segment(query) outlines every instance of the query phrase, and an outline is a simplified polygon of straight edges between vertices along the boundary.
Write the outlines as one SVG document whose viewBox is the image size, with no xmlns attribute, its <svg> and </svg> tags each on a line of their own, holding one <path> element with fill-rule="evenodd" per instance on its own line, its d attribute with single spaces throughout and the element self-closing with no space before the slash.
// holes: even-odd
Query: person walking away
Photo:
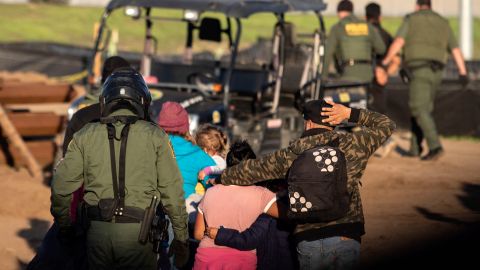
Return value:
<svg viewBox="0 0 480 270">
<path fill-rule="evenodd" d="M 183 181 L 184 198 L 188 217 L 188 224 L 190 240 L 190 253 L 194 255 L 198 243 L 192 241 L 194 224 L 196 219 L 198 205 L 203 195 L 195 194 L 195 188 L 198 182 L 197 177 L 199 171 L 206 167 L 215 165 L 215 161 L 205 152 L 199 146 L 195 145 L 195 142 L 189 131 L 189 120 L 188 113 L 179 103 L 167 101 L 163 104 L 157 120 L 160 127 L 164 129 L 167 133 L 171 142 L 176 159 Z M 169 268 L 169 262 L 160 261 L 160 268 Z M 193 264 L 193 257 L 190 257 L 186 267 L 190 269 Z M 169 236 L 173 233 L 170 225 L 169 230 Z"/>
<path fill-rule="evenodd" d="M 386 49 L 385 45 L 379 34 L 372 25 L 357 17 L 353 13 L 353 3 L 348 0 L 343 0 L 338 3 L 337 10 L 337 15 L 340 21 L 332 27 L 326 41 L 325 62 L 325 66 L 327 70 L 335 58 L 337 61 L 337 68 L 341 76 L 341 80 L 370 83 L 374 77 L 372 53 L 383 54 Z M 326 80 L 329 72 L 324 72 L 322 76 Z"/>
<path fill-rule="evenodd" d="M 158 117 L 158 125 L 165 130 L 169 136 L 180 172 L 182 176 L 183 182 L 184 198 L 186 201 L 186 208 L 189 215 L 189 223 L 192 228 L 195 222 L 196 208 L 202 196 L 195 193 L 195 188 L 198 182 L 197 177 L 199 171 L 206 167 L 215 165 L 215 161 L 204 151 L 198 146 L 194 144 L 194 140 L 189 132 L 189 124 L 188 113 L 179 103 L 173 102 L 165 102 L 162 107 Z"/>
<path fill-rule="evenodd" d="M 297 255 L 301 269 L 350 269 L 357 265 L 360 254 L 360 246 L 361 236 L 365 233 L 364 226 L 364 217 L 360 194 L 361 177 L 366 167 L 369 158 L 387 139 L 392 133 L 395 128 L 395 123 L 387 117 L 379 113 L 362 109 L 349 108 L 329 101 L 315 100 L 307 103 L 304 108 L 305 130 L 301 138 L 294 141 L 286 148 L 274 152 L 257 159 L 246 160 L 235 166 L 227 168 L 216 182 L 226 185 L 251 185 L 261 181 L 285 178 L 294 160 L 304 152 L 320 145 L 329 145 L 336 142 L 345 156 L 347 175 L 347 188 L 349 199 L 348 212 L 343 216 L 330 222 L 306 223 L 297 223 L 293 235 L 297 243 Z M 357 124 L 361 129 L 356 132 L 348 133 L 336 131 L 332 128 L 346 120 Z M 313 176 L 318 175 L 317 168 L 311 168 Z"/>
<path fill-rule="evenodd" d="M 401 62 L 400 56 L 396 55 L 388 66 L 382 66 L 382 61 L 386 54 L 386 52 L 382 54 L 376 53 L 374 54 L 375 62 L 375 76 L 369 89 L 369 95 L 367 107 L 382 114 L 387 114 L 387 100 L 386 89 L 385 87 L 388 82 L 388 77 L 393 75 L 397 72 Z M 365 7 L 366 20 L 378 31 L 387 49 L 389 48 L 393 41 L 393 37 L 381 26 L 381 7 L 378 3 L 372 2 Z M 389 138 L 381 148 L 380 157 L 386 157 L 397 145 L 393 139 L 394 138 Z"/>
<path fill-rule="evenodd" d="M 116 71 L 106 79 L 100 97 L 101 121 L 88 124 L 74 135 L 65 156 L 56 169 L 52 183 L 52 203 L 51 212 L 60 228 L 58 238 L 67 245 L 72 236 L 73 229 L 70 214 L 70 202 L 74 191 L 84 184 L 84 208 L 89 225 L 87 231 L 87 254 L 89 267 L 93 269 L 156 269 L 156 256 L 153 252 L 152 243 L 141 244 L 138 239 L 141 227 L 150 225 L 141 223 L 145 210 L 155 196 L 160 199 L 172 221 L 174 233 L 174 239 L 170 251 L 175 257 L 175 263 L 180 267 L 188 260 L 188 251 L 187 216 L 183 200 L 184 193 L 181 187 L 181 177 L 167 135 L 151 122 L 147 122 L 151 98 L 149 90 L 140 74 L 131 69 Z"/>
<path fill-rule="evenodd" d="M 221 174 L 227 165 L 225 159 L 227 153 L 228 147 L 228 138 L 224 131 L 218 127 L 210 124 L 205 124 L 200 127 L 195 134 L 195 140 L 198 146 L 202 148 L 215 161 L 216 165 L 207 167 L 201 170 L 198 175 L 198 178 L 202 183 L 197 184 L 196 189 L 196 193 L 203 195 L 205 191 L 206 183 L 207 177 L 214 177 L 217 175 Z"/>
<path fill-rule="evenodd" d="M 61 270 L 72 269 L 87 269 L 85 249 L 85 240 L 82 232 L 78 232 L 76 238 L 73 242 L 71 248 L 67 249 L 63 248 L 56 237 L 58 232 L 58 224 L 54 222 L 52 226 L 46 234 L 39 248 L 38 252 L 28 265 L 27 270 L 39 270 L 44 269 L 53 270 L 57 269 Z M 66 154 L 68 146 L 73 137 L 73 134 L 78 131 L 91 121 L 99 121 L 100 117 L 100 107 L 98 103 L 98 95 L 89 94 L 86 98 L 88 104 L 95 103 L 91 100 L 94 95 L 96 98 L 96 103 L 80 109 L 74 114 L 68 123 L 64 137 L 62 151 L 62 158 Z M 114 56 L 106 59 L 102 69 L 102 84 L 105 82 L 106 78 L 112 74 L 114 70 L 130 67 L 129 63 L 124 59 L 118 56 Z M 71 211 L 72 220 L 76 218 L 76 213 L 77 207 L 83 196 L 83 187 L 74 192 L 72 202 Z"/>
<path fill-rule="evenodd" d="M 228 247 L 216 245 L 213 239 L 206 235 L 208 227 L 215 228 L 224 227 L 240 231 L 244 231 L 252 225 L 259 215 L 264 213 L 278 218 L 278 210 L 276 200 L 276 195 L 264 187 L 254 186 L 245 187 L 233 186 L 216 185 L 207 190 L 200 204 L 194 231 L 195 238 L 201 241 L 195 257 L 195 263 L 193 269 L 197 270 L 208 269 L 257 269 L 257 258 L 255 254 L 255 250 L 239 250 Z M 235 145 L 230 150 L 227 156 L 228 161 L 234 161 L 238 158 L 254 158 L 254 153 L 247 150 L 239 154 L 235 147 L 238 146 L 244 149 L 243 145 Z M 233 165 L 229 162 L 228 165 Z"/>
<path fill-rule="evenodd" d="M 375 77 L 370 88 L 370 97 L 368 105 L 369 109 L 376 111 L 383 114 L 386 114 L 386 104 L 385 85 L 387 84 L 389 75 L 393 75 L 397 70 L 401 59 L 397 55 L 391 66 L 385 67 L 381 66 L 382 61 L 386 54 L 386 53 L 378 54 L 380 53 L 375 53 Z M 392 44 L 393 38 L 381 25 L 381 6 L 375 2 L 371 2 L 365 7 L 366 19 L 378 32 L 387 48 Z"/>
<path fill-rule="evenodd" d="M 436 90 L 442 79 L 443 69 L 447 61 L 448 51 L 451 53 L 459 71 L 460 80 L 465 86 L 468 82 L 467 71 L 463 57 L 447 20 L 432 10 L 430 0 L 417 0 L 415 12 L 407 15 L 398 31 L 395 39 L 382 63 L 387 66 L 403 47 L 403 66 L 409 75 L 409 106 L 412 117 L 412 134 L 408 156 L 421 156 L 421 161 L 436 160 L 444 153 L 432 114 L 435 100 Z M 422 157 L 422 143 L 424 137 L 429 149 L 428 153 Z"/>
</svg>

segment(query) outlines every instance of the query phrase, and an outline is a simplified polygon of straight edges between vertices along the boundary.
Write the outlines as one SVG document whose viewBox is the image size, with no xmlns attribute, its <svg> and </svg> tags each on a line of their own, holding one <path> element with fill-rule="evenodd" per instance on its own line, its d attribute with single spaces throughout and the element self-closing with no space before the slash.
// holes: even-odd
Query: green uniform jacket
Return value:
<svg viewBox="0 0 480 270">
<path fill-rule="evenodd" d="M 415 61 L 435 60 L 444 64 L 446 63 L 449 51 L 459 46 L 458 45 L 448 21 L 437 13 L 431 10 L 421 10 L 406 16 L 403 23 L 397 33 L 397 37 L 401 37 L 405 40 L 404 53 L 404 60 L 407 65 L 415 65 Z"/>
<path fill-rule="evenodd" d="M 395 128 L 395 123 L 390 119 L 383 115 L 372 111 L 352 109 L 352 114 L 349 121 L 357 122 L 361 127 L 360 131 L 349 133 L 342 133 L 334 131 L 325 132 L 320 134 L 299 139 L 291 143 L 289 147 L 276 151 L 261 158 L 243 161 L 239 165 L 226 169 L 221 176 L 221 184 L 249 185 L 266 180 L 286 178 L 290 166 L 299 154 L 318 145 L 324 145 L 334 140 L 339 139 L 339 148 L 345 153 L 347 165 L 348 185 L 348 189 L 351 196 L 351 200 L 350 209 L 346 216 L 335 221 L 328 223 L 305 224 L 297 225 L 295 232 L 297 235 L 308 231 L 325 229 L 334 225 L 350 224 L 354 223 L 360 226 L 360 235 L 364 233 L 363 225 L 364 219 L 359 189 L 360 180 L 366 167 L 369 158 L 387 139 L 391 135 Z"/>
<path fill-rule="evenodd" d="M 168 137 L 165 132 L 153 124 L 145 121 L 138 121 L 131 125 L 127 143 L 125 177 L 126 194 L 125 205 L 145 209 L 150 203 L 152 196 L 156 195 L 164 205 L 172 222 L 176 240 L 184 241 L 188 239 L 187 226 L 187 216 L 184 199 L 183 182 Z M 52 184 L 52 214 L 60 226 L 71 226 L 70 207 L 72 193 L 84 184 L 84 201 L 90 205 L 97 205 L 101 198 L 114 198 L 111 170 L 109 144 L 106 125 L 99 123 L 89 123 L 79 131 L 75 133 L 64 158 L 59 164 L 55 172 Z M 117 175 L 119 167 L 118 163 L 120 148 L 120 141 L 115 140 L 115 147 Z M 111 115 L 133 115 L 129 110 L 118 110 Z M 118 139 L 123 127 L 123 123 L 117 122 L 115 126 Z"/>
<path fill-rule="evenodd" d="M 349 60 L 362 61 L 372 61 L 373 54 L 384 54 L 387 48 L 380 35 L 373 25 L 352 15 L 342 19 L 332 27 L 326 41 L 325 64 L 327 70 L 335 57 L 341 62 L 348 62 Z M 344 66 L 341 79 L 347 80 L 365 82 L 371 82 L 374 76 L 372 64 L 356 64 L 352 66 Z M 328 71 L 323 73 L 324 79 L 328 75 Z"/>
</svg>

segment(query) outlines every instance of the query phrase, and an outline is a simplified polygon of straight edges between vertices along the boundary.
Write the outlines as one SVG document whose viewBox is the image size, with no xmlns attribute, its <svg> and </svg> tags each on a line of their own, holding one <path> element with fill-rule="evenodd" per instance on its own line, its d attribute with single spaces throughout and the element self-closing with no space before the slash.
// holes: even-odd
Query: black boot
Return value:
<svg viewBox="0 0 480 270">
<path fill-rule="evenodd" d="M 444 151 L 442 147 L 439 147 L 435 149 L 429 151 L 428 154 L 422 157 L 421 158 L 422 161 L 435 161 L 439 159 L 444 153 Z"/>
</svg>

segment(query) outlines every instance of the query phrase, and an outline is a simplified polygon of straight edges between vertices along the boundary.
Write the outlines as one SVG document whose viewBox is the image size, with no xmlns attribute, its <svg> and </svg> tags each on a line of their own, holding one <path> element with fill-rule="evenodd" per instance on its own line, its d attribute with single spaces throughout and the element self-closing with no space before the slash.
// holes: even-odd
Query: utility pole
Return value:
<svg viewBox="0 0 480 270">
<path fill-rule="evenodd" d="M 460 24 L 459 22 L 460 30 L 460 47 L 463 54 L 466 60 L 472 60 L 473 56 L 473 27 L 472 4 L 472 0 L 460 0 L 460 14 L 459 18 Z"/>
</svg>

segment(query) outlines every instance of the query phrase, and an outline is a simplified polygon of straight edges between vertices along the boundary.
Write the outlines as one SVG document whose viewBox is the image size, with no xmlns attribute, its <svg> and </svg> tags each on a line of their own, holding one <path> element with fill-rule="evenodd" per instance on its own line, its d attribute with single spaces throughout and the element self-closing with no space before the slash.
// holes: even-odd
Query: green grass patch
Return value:
<svg viewBox="0 0 480 270">
<path fill-rule="evenodd" d="M 31 41 L 47 41 L 93 47 L 93 32 L 94 24 L 98 22 L 103 12 L 103 8 L 87 7 L 73 7 L 57 5 L 35 4 L 27 4 L 23 5 L 0 5 L 0 42 Z M 135 21 L 123 15 L 123 10 L 116 10 L 108 21 L 110 29 L 119 29 L 119 50 L 126 50 L 141 51 L 143 47 L 144 29 L 144 24 L 142 20 Z M 178 53 L 182 51 L 185 41 L 186 24 L 161 21 L 154 21 L 154 35 L 158 41 L 158 54 L 164 54 Z M 243 33 L 240 47 L 246 47 L 252 44 L 260 37 L 268 38 L 272 36 L 275 17 L 271 14 L 257 14 L 243 21 Z M 297 27 L 297 33 L 310 33 L 319 26 L 317 18 L 311 14 L 292 14 L 286 16 L 287 21 L 292 21 Z M 402 18 L 392 18 L 388 17 L 383 20 L 383 25 L 390 33 L 394 34 L 402 22 Z M 475 31 L 474 36 L 475 58 L 480 58 L 480 19 L 475 19 L 474 26 Z M 155 10 L 154 15 L 181 18 L 181 11 L 175 10 Z M 219 47 L 207 42 L 197 42 L 197 51 Z M 337 21 L 336 17 L 328 15 L 325 19 L 327 30 Z M 451 26 L 458 37 L 458 19 L 450 19 Z M 224 51 L 228 48 L 225 42 Z"/>
</svg>

